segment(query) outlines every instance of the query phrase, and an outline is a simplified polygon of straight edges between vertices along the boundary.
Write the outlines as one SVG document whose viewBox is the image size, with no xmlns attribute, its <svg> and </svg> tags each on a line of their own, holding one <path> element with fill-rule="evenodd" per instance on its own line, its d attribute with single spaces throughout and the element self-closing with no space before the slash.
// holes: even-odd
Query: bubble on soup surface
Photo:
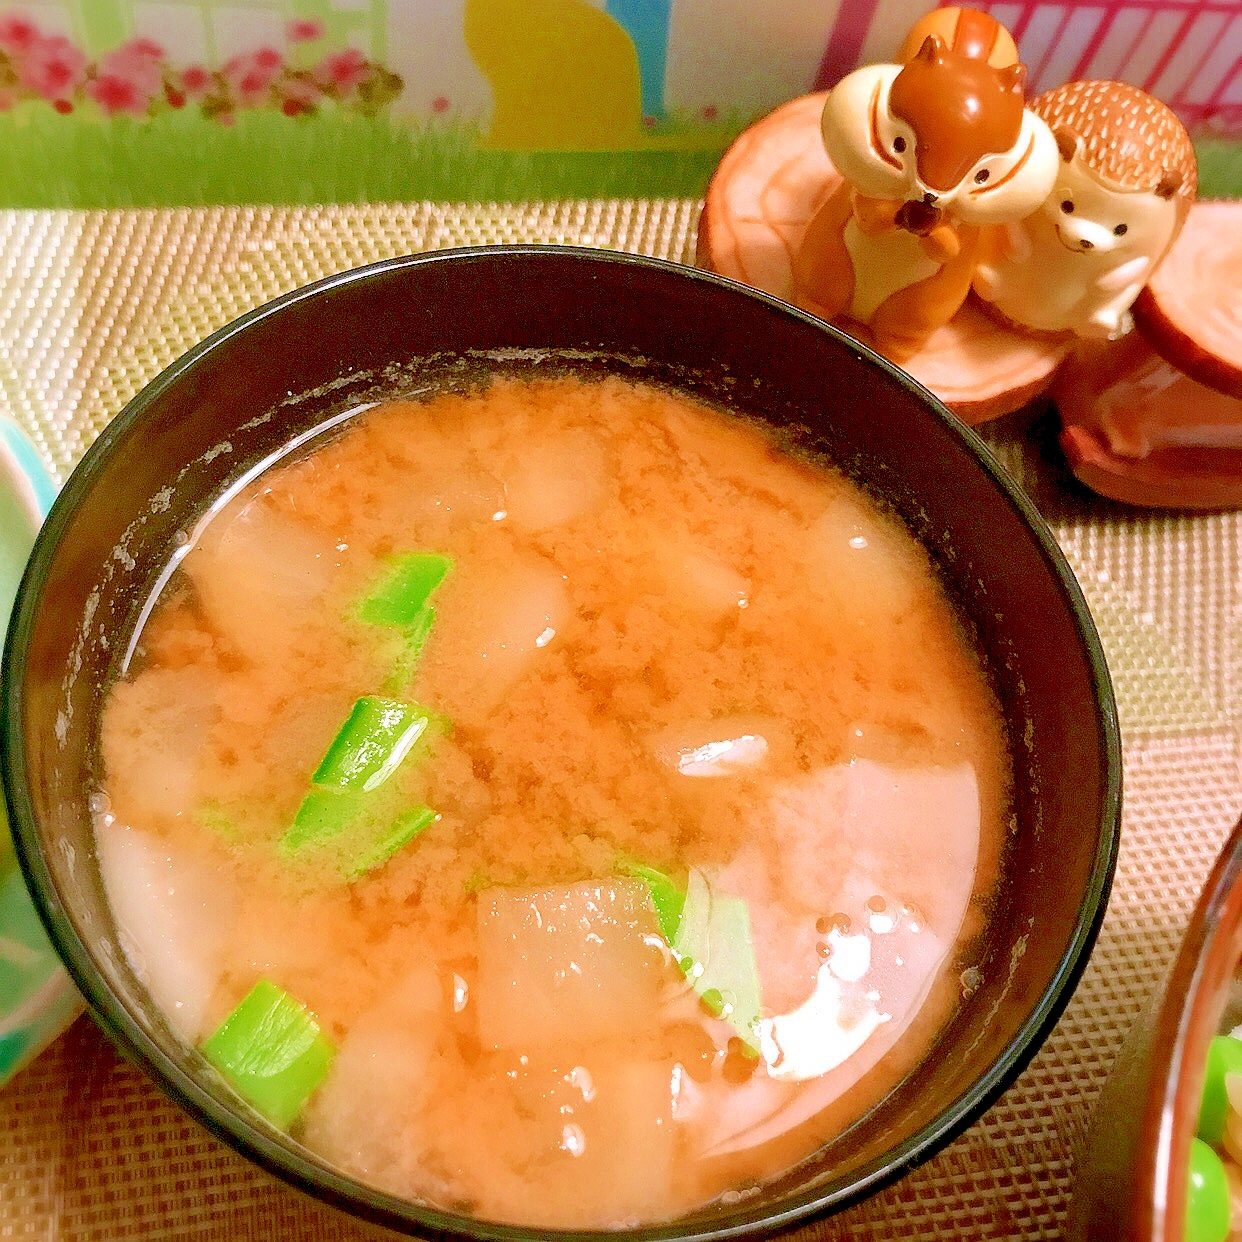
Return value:
<svg viewBox="0 0 1242 1242">
<path fill-rule="evenodd" d="M 223 964 L 237 898 L 231 882 L 212 853 L 183 841 L 171 842 L 116 820 L 109 821 L 96 821 L 95 834 L 101 874 L 123 946 L 132 966 L 175 1031 L 191 1042 L 203 1034 L 208 1005 Z"/>
</svg>

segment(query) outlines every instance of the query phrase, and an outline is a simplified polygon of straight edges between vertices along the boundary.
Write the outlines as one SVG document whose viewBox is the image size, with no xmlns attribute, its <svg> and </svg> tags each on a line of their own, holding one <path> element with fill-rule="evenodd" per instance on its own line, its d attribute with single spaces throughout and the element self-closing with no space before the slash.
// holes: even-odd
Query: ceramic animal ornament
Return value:
<svg viewBox="0 0 1242 1242">
<path fill-rule="evenodd" d="M 1073 81 L 1042 94 L 1030 105 L 1053 130 L 1061 156 L 1055 185 L 1040 210 L 995 238 L 996 250 L 981 261 L 973 283 L 976 291 L 1005 322 L 1040 332 L 1071 332 L 1081 337 L 1115 339 L 1130 329 L 1130 307 L 1177 236 L 1196 194 L 1197 170 L 1192 141 L 1176 115 L 1162 103 L 1129 84 L 1104 81 Z"/>
<path fill-rule="evenodd" d="M 898 362 L 908 358 L 958 311 L 970 290 L 982 228 L 1020 220 L 1045 200 L 1056 175 L 1059 156 L 1050 128 L 1025 105 L 1025 68 L 1016 62 L 997 66 L 986 59 L 999 46 L 1002 60 L 1013 40 L 971 38 L 951 45 L 933 29 L 905 64 L 867 66 L 848 75 L 827 96 L 821 130 L 828 157 L 845 179 L 811 222 L 794 259 L 795 296 L 802 306 L 826 318 L 866 325 L 878 349 Z M 974 25 L 996 23 L 987 15 L 971 11 Z"/>
<path fill-rule="evenodd" d="M 915 22 L 908 33 L 897 60 L 904 64 L 913 59 L 929 35 L 937 34 L 950 50 L 956 54 L 986 61 L 998 69 L 1017 64 L 1020 58 L 1012 34 L 990 14 L 975 9 L 946 6 L 927 12 Z"/>
</svg>

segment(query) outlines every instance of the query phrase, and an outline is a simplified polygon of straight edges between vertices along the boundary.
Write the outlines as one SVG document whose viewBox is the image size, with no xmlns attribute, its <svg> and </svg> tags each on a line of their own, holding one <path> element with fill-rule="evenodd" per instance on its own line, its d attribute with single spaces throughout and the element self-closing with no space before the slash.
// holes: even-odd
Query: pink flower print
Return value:
<svg viewBox="0 0 1242 1242">
<path fill-rule="evenodd" d="M 353 48 L 348 48 L 324 57 L 315 72 L 316 78 L 325 89 L 330 89 L 343 96 L 353 90 L 368 75 L 368 64 L 361 52 Z"/>
<path fill-rule="evenodd" d="M 286 32 L 287 37 L 291 43 L 311 42 L 323 37 L 325 30 L 324 23 L 318 19 L 293 19 L 287 23 Z"/>
<path fill-rule="evenodd" d="M 40 38 L 40 32 L 34 23 L 28 18 L 20 14 L 8 14 L 0 18 L 0 47 L 10 52 L 19 53 L 26 51 Z"/>
<path fill-rule="evenodd" d="M 702 113 L 703 119 L 709 122 L 713 122 L 717 120 L 719 115 L 717 107 L 709 104 L 702 108 Z"/>
<path fill-rule="evenodd" d="M 198 99 L 206 95 L 213 83 L 213 76 L 205 67 L 198 65 L 191 65 L 182 70 L 180 76 L 180 89 L 187 98 Z"/>
<path fill-rule="evenodd" d="M 70 100 L 74 92 L 84 79 L 88 58 L 62 36 L 39 36 L 19 62 L 18 76 L 20 83 L 30 91 L 51 103 Z"/>
<path fill-rule="evenodd" d="M 111 116 L 121 113 L 144 114 L 152 97 L 134 82 L 115 74 L 105 73 L 87 82 L 85 89 L 88 96 L 96 102 L 106 115 Z"/>
<path fill-rule="evenodd" d="M 291 76 L 281 82 L 278 89 L 281 101 L 281 111 L 288 116 L 296 116 L 315 111 L 321 96 L 319 88 L 314 82 L 299 76 Z"/>
<path fill-rule="evenodd" d="M 259 52 L 232 57 L 224 66 L 222 73 L 238 102 L 251 106 L 261 106 L 267 102 L 271 87 L 282 64 L 282 57 L 271 49 L 263 49 Z"/>
<path fill-rule="evenodd" d="M 432 111 L 438 114 L 442 114 L 448 111 L 450 107 L 450 102 L 447 97 L 440 95 L 435 98 L 431 104 Z"/>
<path fill-rule="evenodd" d="M 166 53 L 162 45 L 150 38 L 140 37 L 132 40 L 121 46 L 118 51 L 135 58 L 161 60 L 165 59 Z"/>
<path fill-rule="evenodd" d="M 120 46 L 102 57 L 98 65 L 98 77 L 112 76 L 128 82 L 149 101 L 162 89 L 163 76 L 162 49 L 150 39 L 136 39 Z"/>
</svg>

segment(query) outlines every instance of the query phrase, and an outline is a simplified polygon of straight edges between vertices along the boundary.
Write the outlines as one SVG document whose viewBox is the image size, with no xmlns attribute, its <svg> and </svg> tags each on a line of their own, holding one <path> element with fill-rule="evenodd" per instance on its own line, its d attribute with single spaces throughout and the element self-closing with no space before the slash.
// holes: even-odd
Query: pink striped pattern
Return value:
<svg viewBox="0 0 1242 1242">
<path fill-rule="evenodd" d="M 1032 94 L 1074 79 L 1114 79 L 1134 84 L 1171 106 L 1190 130 L 1242 133 L 1242 0 L 1088 0 L 1084 2 L 1054 3 L 1040 0 L 973 0 L 977 7 L 990 11 L 1013 32 L 1031 75 Z"/>
</svg>

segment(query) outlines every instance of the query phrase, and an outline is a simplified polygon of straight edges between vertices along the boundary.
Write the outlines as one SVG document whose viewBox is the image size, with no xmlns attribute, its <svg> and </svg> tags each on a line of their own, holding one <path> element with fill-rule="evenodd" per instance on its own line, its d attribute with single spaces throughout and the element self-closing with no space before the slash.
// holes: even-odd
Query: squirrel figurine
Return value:
<svg viewBox="0 0 1242 1242">
<path fill-rule="evenodd" d="M 910 33 L 908 45 L 923 35 L 913 56 L 903 63 L 866 66 L 846 76 L 828 95 L 822 118 L 822 136 L 829 159 L 844 179 L 811 221 L 793 259 L 795 300 L 804 308 L 832 321 L 849 320 L 868 328 L 878 350 L 899 363 L 916 353 L 931 333 L 951 320 L 971 289 L 982 230 L 1020 220 L 1037 209 L 1051 191 L 1060 159 L 1050 127 L 1025 104 L 1026 69 L 1018 63 L 1012 37 L 990 16 L 974 10 L 936 10 Z"/>
<path fill-rule="evenodd" d="M 1116 339 L 1131 328 L 1130 307 L 1179 233 L 1197 191 L 1197 168 L 1192 140 L 1172 110 L 1134 86 L 1112 81 L 1070 81 L 1039 96 L 1030 107 L 1052 128 L 1061 157 L 1054 187 L 1039 211 L 988 239 L 988 250 L 976 270 L 972 287 L 1001 322 L 1042 333 L 1071 332 L 1083 338 Z"/>
</svg>

